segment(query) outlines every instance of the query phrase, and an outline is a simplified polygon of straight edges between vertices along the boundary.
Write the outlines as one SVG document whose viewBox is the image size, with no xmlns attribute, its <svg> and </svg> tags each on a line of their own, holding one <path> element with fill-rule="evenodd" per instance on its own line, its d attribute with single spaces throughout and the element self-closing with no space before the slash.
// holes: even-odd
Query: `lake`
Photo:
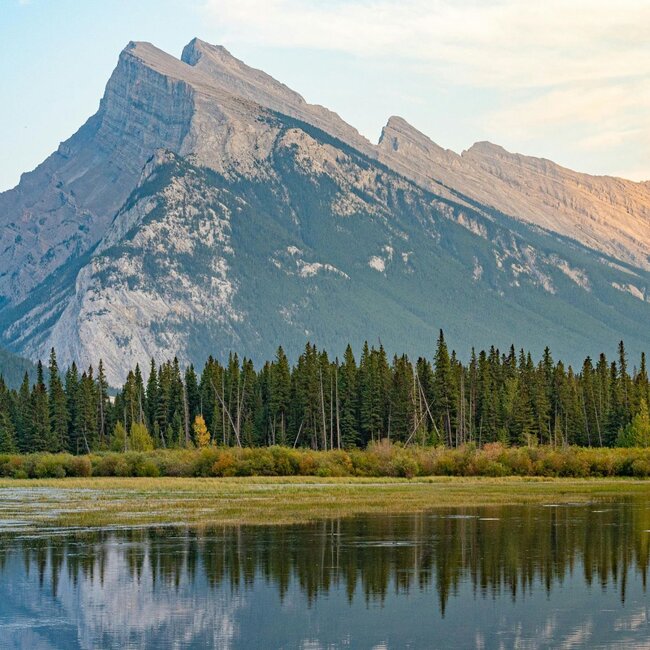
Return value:
<svg viewBox="0 0 650 650">
<path fill-rule="evenodd" d="M 400 516 L 362 516 L 293 526 L 193 528 L 182 527 L 122 528 L 96 531 L 56 529 L 34 533 L 14 528 L 6 521 L 0 537 L 0 648 L 374 648 L 646 648 L 650 646 L 647 582 L 650 553 L 650 506 L 643 500 L 631 498 L 609 503 L 489 507 L 436 510 Z"/>
</svg>

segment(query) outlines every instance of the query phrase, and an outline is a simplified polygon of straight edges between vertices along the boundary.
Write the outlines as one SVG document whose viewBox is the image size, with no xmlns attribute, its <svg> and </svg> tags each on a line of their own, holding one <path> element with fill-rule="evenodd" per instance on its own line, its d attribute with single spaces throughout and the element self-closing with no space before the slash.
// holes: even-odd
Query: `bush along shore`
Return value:
<svg viewBox="0 0 650 650">
<path fill-rule="evenodd" d="M 650 448 L 595 448 L 538 446 L 522 447 L 507 447 L 499 443 L 488 443 L 481 448 L 468 444 L 457 448 L 406 446 L 384 442 L 371 444 L 365 449 L 319 451 L 275 446 L 261 448 L 210 447 L 188 449 L 90 453 L 86 455 L 73 455 L 68 453 L 0 454 L 0 477 L 17 478 L 50 478 L 104 476 L 136 477 L 212 477 L 263 476 L 374 477 L 395 477 L 410 478 L 430 476 L 487 477 L 503 477 L 508 476 L 589 478 L 594 477 L 628 477 L 645 478 L 650 476 Z"/>
</svg>

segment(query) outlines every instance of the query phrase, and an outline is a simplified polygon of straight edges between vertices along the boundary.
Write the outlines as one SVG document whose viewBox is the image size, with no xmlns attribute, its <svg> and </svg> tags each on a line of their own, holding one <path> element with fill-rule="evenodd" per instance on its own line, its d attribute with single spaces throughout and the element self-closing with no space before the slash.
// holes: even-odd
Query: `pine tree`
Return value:
<svg viewBox="0 0 650 650">
<path fill-rule="evenodd" d="M 58 442 L 52 436 L 50 421 L 49 401 L 46 387 L 44 381 L 43 364 L 39 361 L 37 367 L 37 381 L 33 388 L 31 398 L 31 405 L 32 409 L 31 416 L 32 421 L 29 440 L 28 450 L 33 452 L 44 451 L 57 451 Z"/>
<path fill-rule="evenodd" d="M 453 424 L 454 420 L 453 405 L 453 381 L 450 358 L 443 331 L 440 330 L 435 357 L 434 386 L 434 398 L 433 412 L 440 429 L 444 434 L 445 441 L 448 446 L 453 446 L 454 442 L 453 433 Z"/>
<path fill-rule="evenodd" d="M 15 429 L 9 413 L 8 411 L 3 408 L 0 411 L 0 453 L 16 453 L 18 449 L 16 441 Z"/>
<path fill-rule="evenodd" d="M 68 450 L 69 444 L 68 433 L 69 435 L 69 421 L 67 403 L 67 398 L 60 377 L 54 348 L 52 348 L 50 353 L 49 372 L 49 413 L 53 447 L 52 451 L 61 451 Z"/>
</svg>

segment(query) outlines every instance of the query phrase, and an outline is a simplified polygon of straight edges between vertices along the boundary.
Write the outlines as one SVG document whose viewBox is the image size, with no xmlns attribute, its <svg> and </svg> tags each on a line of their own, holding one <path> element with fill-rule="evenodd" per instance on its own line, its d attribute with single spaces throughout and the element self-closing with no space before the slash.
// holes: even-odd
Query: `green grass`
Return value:
<svg viewBox="0 0 650 650">
<path fill-rule="evenodd" d="M 369 513 L 410 513 L 432 508 L 533 503 L 584 502 L 650 496 L 650 482 L 626 479 L 459 478 L 388 479 L 291 477 L 206 478 L 99 478 L 0 480 L 1 519 L 19 519 L 35 527 L 50 526 L 92 527 L 157 524 L 187 524 L 195 526 L 222 524 L 283 524 Z"/>
</svg>

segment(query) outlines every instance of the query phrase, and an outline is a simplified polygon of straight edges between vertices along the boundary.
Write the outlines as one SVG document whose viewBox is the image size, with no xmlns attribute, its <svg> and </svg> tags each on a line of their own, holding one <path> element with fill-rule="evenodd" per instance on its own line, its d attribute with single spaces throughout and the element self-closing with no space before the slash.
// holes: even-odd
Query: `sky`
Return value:
<svg viewBox="0 0 650 650">
<path fill-rule="evenodd" d="M 644 0 L 546 0 L 542 2 L 511 0 L 82 0 L 0 0 L 0 191 L 16 186 L 21 173 L 37 166 L 94 113 L 122 48 L 131 40 L 147 40 L 177 57 L 193 36 L 226 46 L 235 56 L 281 80 L 311 102 L 326 105 L 375 143 L 389 116 L 400 115 L 440 145 L 459 152 L 484 139 L 513 151 L 544 157 L 579 171 L 622 176 L 636 180 L 650 180 L 650 3 Z"/>
</svg>

